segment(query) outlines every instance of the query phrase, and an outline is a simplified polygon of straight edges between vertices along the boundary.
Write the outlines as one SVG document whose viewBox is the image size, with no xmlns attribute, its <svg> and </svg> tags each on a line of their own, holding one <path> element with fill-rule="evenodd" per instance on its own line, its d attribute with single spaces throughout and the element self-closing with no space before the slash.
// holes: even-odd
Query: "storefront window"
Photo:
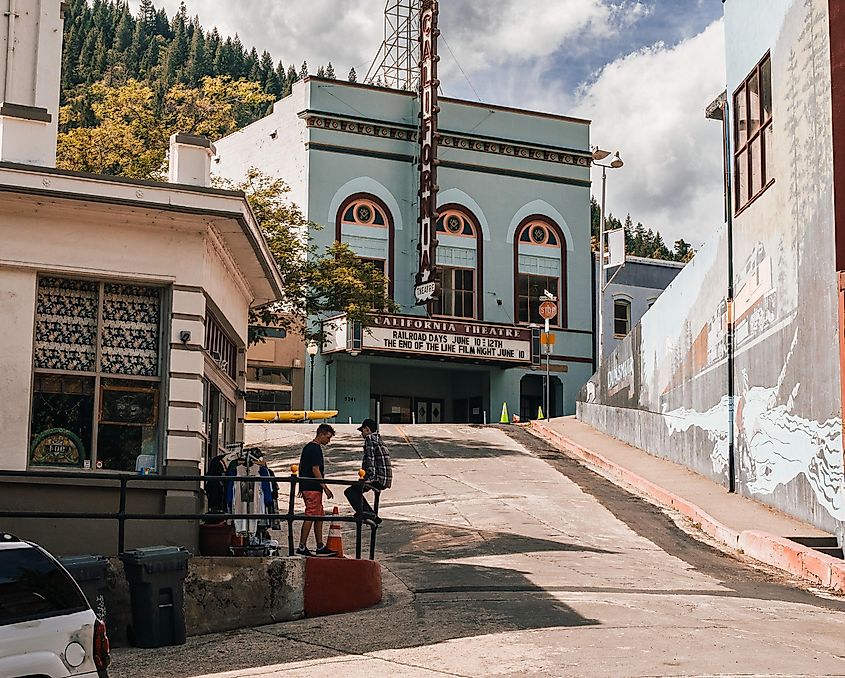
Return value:
<svg viewBox="0 0 845 678">
<path fill-rule="evenodd" d="M 88 468 L 91 464 L 92 436 L 92 427 L 94 407 L 94 378 L 36 374 L 34 382 L 34 392 L 32 414 L 32 437 L 30 455 L 30 463 L 34 465 L 84 467 Z"/>
<path fill-rule="evenodd" d="M 159 352 L 161 288 L 48 277 L 39 280 L 35 325 L 34 382 L 31 427 L 30 464 L 34 466 L 62 466 L 135 471 L 139 463 L 146 467 L 157 467 L 159 430 Z"/>
<path fill-rule="evenodd" d="M 291 391 L 277 391 L 259 390 L 257 391 L 249 391 L 246 398 L 246 407 L 248 412 L 275 411 L 287 411 L 291 409 Z"/>
</svg>

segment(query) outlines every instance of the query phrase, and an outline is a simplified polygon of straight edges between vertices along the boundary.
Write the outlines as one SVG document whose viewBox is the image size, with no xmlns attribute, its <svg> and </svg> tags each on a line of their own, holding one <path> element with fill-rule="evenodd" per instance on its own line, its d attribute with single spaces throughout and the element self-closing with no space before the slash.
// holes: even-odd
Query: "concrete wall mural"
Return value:
<svg viewBox="0 0 845 678">
<path fill-rule="evenodd" d="M 760 45 L 749 45 L 745 29 L 758 2 L 726 4 L 726 42 L 728 49 L 730 95 L 767 51 L 771 53 L 773 101 L 773 183 L 733 219 L 734 340 L 734 441 L 737 490 L 834 533 L 845 534 L 845 497 L 838 338 L 838 299 L 834 253 L 830 63 L 826 0 L 777 0 L 783 6 L 782 23 Z M 671 458 L 727 485 L 731 400 L 728 391 L 727 233 L 724 228 L 697 254 L 582 391 L 577 416 L 614 436 L 658 455 Z M 729 51 L 735 43 L 748 53 L 745 64 Z"/>
</svg>

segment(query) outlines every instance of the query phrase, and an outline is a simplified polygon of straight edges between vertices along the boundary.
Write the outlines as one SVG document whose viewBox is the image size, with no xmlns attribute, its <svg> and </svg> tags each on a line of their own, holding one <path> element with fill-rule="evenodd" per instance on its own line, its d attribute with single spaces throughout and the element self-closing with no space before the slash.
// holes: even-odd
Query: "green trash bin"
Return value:
<svg viewBox="0 0 845 678">
<path fill-rule="evenodd" d="M 184 611 L 184 580 L 187 574 L 187 563 L 191 553 L 182 547 L 161 546 L 135 549 L 120 555 L 129 585 L 132 615 L 132 623 L 128 634 L 129 642 L 135 647 L 150 648 L 185 644 L 186 630 Z"/>
<path fill-rule="evenodd" d="M 77 556 L 65 556 L 58 559 L 81 588 L 93 610 L 101 620 L 106 621 L 106 611 L 105 596 L 107 589 L 107 571 L 108 563 L 105 557 L 101 555 L 81 555 Z"/>
</svg>

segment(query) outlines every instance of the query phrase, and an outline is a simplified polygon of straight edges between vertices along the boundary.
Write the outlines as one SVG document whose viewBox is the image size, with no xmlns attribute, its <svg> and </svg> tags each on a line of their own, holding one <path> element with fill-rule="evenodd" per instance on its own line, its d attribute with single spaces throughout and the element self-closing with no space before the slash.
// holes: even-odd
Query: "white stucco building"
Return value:
<svg viewBox="0 0 845 678">
<path fill-rule="evenodd" d="M 0 509 L 90 511 L 115 509 L 115 486 L 106 472 L 149 468 L 160 474 L 196 475 L 205 471 L 207 460 L 226 443 L 242 439 L 243 398 L 249 309 L 280 297 L 282 280 L 243 194 L 209 188 L 209 168 L 213 147 L 203 138 L 175 134 L 171 139 L 169 183 L 137 181 L 56 170 L 55 159 L 62 25 L 60 0 L 43 0 L 19 15 L 12 28 L 0 17 L 0 33 L 17 39 L 13 65 L 0 53 L 0 83 L 15 83 L 15 89 L 4 90 L 0 110 L 0 319 L 0 470 L 91 470 L 91 481 L 0 477 Z M 140 485 L 129 496 L 133 508 L 182 512 L 204 510 L 198 485 L 163 488 L 161 484 Z M 25 534 L 60 552 L 70 550 L 82 527 L 59 521 L 28 526 Z M 130 543 L 193 543 L 189 525 L 179 534 L 158 525 L 145 527 L 129 525 Z M 113 551 L 115 524 L 107 524 L 90 547 L 104 554 Z"/>
</svg>

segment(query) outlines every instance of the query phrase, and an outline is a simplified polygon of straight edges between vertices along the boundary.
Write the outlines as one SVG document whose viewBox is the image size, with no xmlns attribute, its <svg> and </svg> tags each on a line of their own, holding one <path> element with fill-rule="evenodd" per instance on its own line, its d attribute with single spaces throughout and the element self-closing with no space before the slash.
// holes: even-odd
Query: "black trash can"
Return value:
<svg viewBox="0 0 845 678">
<path fill-rule="evenodd" d="M 163 546 L 139 548 L 120 555 L 129 585 L 132 614 L 132 625 L 128 635 L 130 643 L 136 647 L 151 648 L 185 644 L 186 630 L 184 610 L 184 580 L 187 574 L 187 562 L 191 554 L 182 547 Z"/>
<path fill-rule="evenodd" d="M 82 555 L 78 556 L 66 556 L 58 559 L 79 585 L 95 613 L 102 620 L 106 620 L 106 611 L 105 596 L 107 589 L 107 571 L 108 563 L 105 557 L 100 555 Z"/>
</svg>

